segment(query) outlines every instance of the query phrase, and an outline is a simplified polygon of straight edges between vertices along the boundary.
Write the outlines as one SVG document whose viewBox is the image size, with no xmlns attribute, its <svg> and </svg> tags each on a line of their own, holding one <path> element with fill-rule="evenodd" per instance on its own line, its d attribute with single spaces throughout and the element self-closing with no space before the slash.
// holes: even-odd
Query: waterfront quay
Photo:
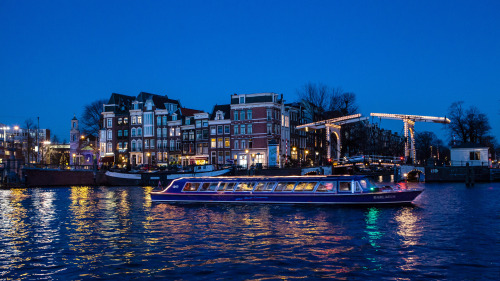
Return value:
<svg viewBox="0 0 500 281">
<path fill-rule="evenodd" d="M 479 183 L 469 189 L 462 183 L 414 183 L 425 190 L 412 206 L 370 207 L 353 207 L 247 204 L 152 204 L 149 194 L 154 187 L 93 187 L 27 188 L 0 190 L 0 212 L 2 219 L 0 230 L 0 280 L 47 280 L 134 279 L 146 280 L 159 278 L 171 280 L 288 280 L 292 279 L 379 280 L 497 280 L 500 274 L 499 201 L 490 199 L 500 197 L 500 183 Z"/>
</svg>

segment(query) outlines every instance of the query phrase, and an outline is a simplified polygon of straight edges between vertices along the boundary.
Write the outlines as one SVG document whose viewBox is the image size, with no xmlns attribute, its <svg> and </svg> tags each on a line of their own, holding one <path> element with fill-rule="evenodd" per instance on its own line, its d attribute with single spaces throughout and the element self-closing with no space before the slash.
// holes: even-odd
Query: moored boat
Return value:
<svg viewBox="0 0 500 281">
<path fill-rule="evenodd" d="M 164 190 L 151 192 L 151 201 L 156 202 L 237 202 L 260 203 L 292 203 L 315 204 L 409 204 L 422 193 L 423 188 L 402 189 L 396 186 L 378 186 L 369 178 L 365 176 L 293 176 L 289 177 L 214 177 L 182 178 L 173 180 Z"/>
<path fill-rule="evenodd" d="M 128 173 L 107 171 L 105 174 L 106 178 L 106 184 L 114 186 L 127 186 L 150 185 L 156 185 L 159 181 L 164 182 L 170 182 L 171 180 L 183 177 L 206 177 L 221 176 L 229 173 L 230 169 L 215 170 L 212 165 L 201 165 L 195 167 L 189 171 L 175 172 L 158 172 L 150 173 L 146 172 L 142 173 Z"/>
</svg>

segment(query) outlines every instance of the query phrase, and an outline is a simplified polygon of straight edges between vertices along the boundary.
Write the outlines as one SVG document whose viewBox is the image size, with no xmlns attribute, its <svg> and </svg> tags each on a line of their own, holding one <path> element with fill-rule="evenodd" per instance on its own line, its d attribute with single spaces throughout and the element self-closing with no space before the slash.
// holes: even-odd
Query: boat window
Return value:
<svg viewBox="0 0 500 281">
<path fill-rule="evenodd" d="M 236 183 L 225 183 L 220 185 L 218 190 L 221 191 L 233 191 L 235 184 Z"/>
<path fill-rule="evenodd" d="M 208 189 L 210 185 L 210 183 L 206 182 L 202 184 L 200 190 L 198 191 L 208 191 Z"/>
<path fill-rule="evenodd" d="M 255 191 L 263 191 L 265 186 L 266 186 L 267 183 L 265 182 L 258 182 L 255 188 Z"/>
<path fill-rule="evenodd" d="M 216 191 L 219 184 L 218 182 L 214 182 L 212 183 L 211 183 L 208 189 L 208 191 Z"/>
<path fill-rule="evenodd" d="M 351 191 L 351 182 L 339 182 L 339 191 Z"/>
<path fill-rule="evenodd" d="M 285 189 L 286 183 L 284 182 L 279 182 L 276 187 L 274 191 L 277 192 L 279 192 L 283 191 L 284 187 Z"/>
<path fill-rule="evenodd" d="M 217 191 L 224 191 L 226 186 L 230 183 L 225 182 L 227 183 L 221 182 L 219 186 L 218 187 Z"/>
<path fill-rule="evenodd" d="M 256 183 L 254 182 L 248 182 L 246 186 L 242 186 L 243 191 L 251 191 L 253 190 Z"/>
<path fill-rule="evenodd" d="M 361 187 L 360 182 L 355 182 L 355 192 L 363 192 L 363 191 Z M 366 185 L 366 182 L 365 183 Z"/>
<path fill-rule="evenodd" d="M 197 191 L 197 190 L 200 185 L 200 183 L 193 183 L 189 182 L 187 183 L 186 183 L 183 189 L 183 191 Z"/>
<path fill-rule="evenodd" d="M 368 179 L 361 179 L 359 182 L 361 186 L 362 189 L 365 190 L 377 187 L 375 183 L 372 180 Z"/>
<path fill-rule="evenodd" d="M 288 191 L 292 191 L 294 186 L 295 186 L 295 182 L 278 182 L 275 189 L 274 190 L 275 192 Z"/>
<path fill-rule="evenodd" d="M 360 180 L 359 183 L 363 189 L 367 189 L 368 187 L 367 181 L 365 180 Z"/>
<path fill-rule="evenodd" d="M 316 190 L 316 192 L 331 192 L 335 193 L 337 188 L 337 182 L 320 182 Z"/>
<path fill-rule="evenodd" d="M 284 190 L 285 191 L 292 191 L 296 183 L 297 182 L 288 182 L 287 184 L 286 182 L 286 186 Z"/>
<path fill-rule="evenodd" d="M 314 189 L 315 185 L 315 183 L 313 182 L 299 182 L 295 188 L 294 191 L 300 192 L 303 191 L 312 191 Z"/>
<path fill-rule="evenodd" d="M 252 191 L 254 183 L 242 182 L 240 183 L 238 183 L 234 191 Z"/>
<path fill-rule="evenodd" d="M 304 190 L 304 189 L 307 184 L 306 182 L 299 182 L 296 186 L 294 190 L 295 191 L 299 192 Z"/>
<path fill-rule="evenodd" d="M 264 191 L 269 191 L 269 192 L 273 190 L 273 188 L 276 183 L 274 182 L 270 182 L 264 187 Z"/>
<path fill-rule="evenodd" d="M 316 182 L 311 182 L 307 183 L 307 184 L 304 189 L 304 191 L 309 191 L 309 192 L 314 190 L 315 185 L 316 187 Z"/>
</svg>

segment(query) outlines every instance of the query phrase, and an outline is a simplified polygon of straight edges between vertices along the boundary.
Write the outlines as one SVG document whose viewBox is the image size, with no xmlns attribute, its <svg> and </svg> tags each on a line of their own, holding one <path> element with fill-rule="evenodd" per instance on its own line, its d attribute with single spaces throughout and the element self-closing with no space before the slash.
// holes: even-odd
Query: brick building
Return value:
<svg viewBox="0 0 500 281">
<path fill-rule="evenodd" d="M 231 96 L 231 115 L 232 135 L 231 146 L 233 159 L 239 165 L 246 167 L 259 163 L 265 166 L 276 166 L 279 162 L 279 152 L 270 150 L 270 144 L 279 144 L 281 137 L 281 123 L 282 97 L 274 93 L 258 93 L 256 94 L 235 94 Z"/>
<path fill-rule="evenodd" d="M 233 163 L 245 167 L 260 164 L 265 167 L 270 166 L 283 166 L 287 160 L 304 157 L 305 151 L 313 151 L 311 139 L 307 133 L 295 130 L 295 126 L 310 121 L 299 103 L 285 104 L 282 96 L 275 93 L 236 94 L 230 96 L 230 104 L 215 105 L 210 113 L 182 107 L 179 101 L 164 96 L 141 92 L 137 97 L 116 94 L 112 94 L 108 103 L 104 105 L 103 118 L 103 129 L 100 134 L 101 162 L 110 162 L 120 166 L 135 166 L 143 164 L 158 165 L 170 165 L 174 164 L 189 165 L 215 164 L 221 166 Z"/>
</svg>

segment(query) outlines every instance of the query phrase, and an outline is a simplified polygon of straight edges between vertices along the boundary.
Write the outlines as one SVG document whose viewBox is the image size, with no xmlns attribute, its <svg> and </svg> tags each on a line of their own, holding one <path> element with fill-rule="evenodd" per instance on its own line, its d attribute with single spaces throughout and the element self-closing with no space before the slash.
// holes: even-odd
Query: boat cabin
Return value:
<svg viewBox="0 0 500 281">
<path fill-rule="evenodd" d="M 249 178 L 225 178 L 221 177 L 215 178 L 184 178 L 173 181 L 166 191 L 167 192 L 183 193 L 198 192 L 233 193 L 305 193 L 327 193 L 331 194 L 340 193 L 360 193 L 373 192 L 378 188 L 369 178 L 356 176 L 347 176 L 343 177 L 311 177 Z"/>
</svg>

